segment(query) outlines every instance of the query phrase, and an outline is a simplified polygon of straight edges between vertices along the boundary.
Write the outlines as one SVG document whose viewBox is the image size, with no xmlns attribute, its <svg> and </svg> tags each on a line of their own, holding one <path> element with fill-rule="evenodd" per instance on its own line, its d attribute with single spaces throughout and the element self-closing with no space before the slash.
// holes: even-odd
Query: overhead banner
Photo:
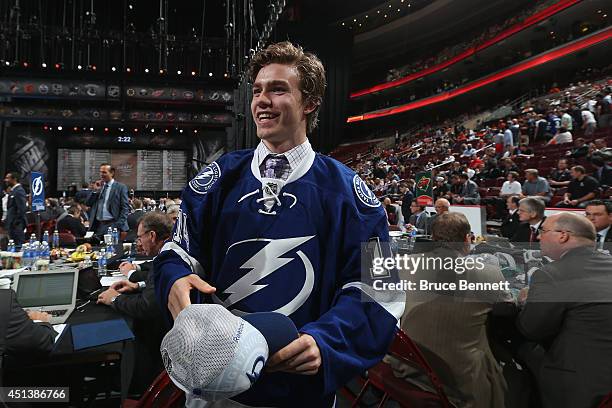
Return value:
<svg viewBox="0 0 612 408">
<path fill-rule="evenodd" d="M 31 172 L 31 194 L 32 200 L 31 205 L 32 211 L 36 212 L 45 211 L 45 194 L 43 173 L 37 172 Z"/>
<path fill-rule="evenodd" d="M 416 199 L 418 204 L 421 205 L 429 206 L 433 205 L 433 191 L 432 174 L 430 170 L 425 172 L 417 173 L 415 181 L 416 181 L 415 192 Z"/>
</svg>

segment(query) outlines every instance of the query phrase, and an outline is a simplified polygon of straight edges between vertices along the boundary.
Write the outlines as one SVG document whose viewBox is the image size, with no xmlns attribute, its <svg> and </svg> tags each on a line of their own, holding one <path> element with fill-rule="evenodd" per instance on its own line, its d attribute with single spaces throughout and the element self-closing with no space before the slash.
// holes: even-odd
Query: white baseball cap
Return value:
<svg viewBox="0 0 612 408">
<path fill-rule="evenodd" d="M 267 361 L 268 357 L 299 337 L 293 322 L 287 317 L 279 313 L 255 313 L 239 317 L 234 315 L 222 306 L 214 304 L 195 304 L 187 307 L 179 313 L 172 328 L 166 335 L 162 341 L 160 349 L 165 368 L 171 380 L 191 398 L 213 401 L 230 398 L 247 390 L 256 382 Z"/>
</svg>

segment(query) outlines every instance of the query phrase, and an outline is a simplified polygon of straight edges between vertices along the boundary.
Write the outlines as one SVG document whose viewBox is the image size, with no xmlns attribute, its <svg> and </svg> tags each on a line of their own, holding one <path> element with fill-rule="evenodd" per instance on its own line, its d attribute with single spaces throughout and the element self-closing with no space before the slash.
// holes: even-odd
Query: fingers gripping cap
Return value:
<svg viewBox="0 0 612 408">
<path fill-rule="evenodd" d="M 269 356 L 297 337 L 297 330 L 290 319 L 277 313 L 256 313 L 243 318 L 237 317 L 220 305 L 197 304 L 188 306 L 178 315 L 173 327 L 164 338 L 161 345 L 161 355 L 168 374 L 175 384 L 191 397 L 211 401 L 230 398 L 249 389 L 258 378 Z M 262 326 L 261 332 L 255 325 Z"/>
</svg>

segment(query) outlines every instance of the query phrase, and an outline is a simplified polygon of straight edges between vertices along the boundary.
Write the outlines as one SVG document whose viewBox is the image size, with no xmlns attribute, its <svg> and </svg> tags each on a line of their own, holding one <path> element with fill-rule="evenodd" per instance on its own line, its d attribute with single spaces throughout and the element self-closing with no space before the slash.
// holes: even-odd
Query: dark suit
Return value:
<svg viewBox="0 0 612 408">
<path fill-rule="evenodd" d="M 83 238 L 87 231 L 85 227 L 82 222 L 78 219 L 69 214 L 68 214 L 57 222 L 57 230 L 60 232 L 68 231 L 69 232 L 76 237 Z"/>
<path fill-rule="evenodd" d="M 511 238 L 515 235 L 520 224 L 518 209 L 513 214 L 507 217 L 503 222 L 501 228 L 501 235 L 507 238 Z"/>
<path fill-rule="evenodd" d="M 459 195 L 464 198 L 463 203 L 469 205 L 476 204 L 480 204 L 480 195 L 478 189 L 478 185 L 471 180 L 467 180 L 467 182 L 462 185 L 460 191 Z"/>
<path fill-rule="evenodd" d="M 89 189 L 82 189 L 75 194 L 75 201 L 78 203 L 87 203 L 90 197 L 93 192 Z"/>
<path fill-rule="evenodd" d="M 414 214 L 410 216 L 409 223 L 417 228 L 417 232 L 420 234 L 426 234 L 430 233 L 429 226 L 429 215 L 425 210 L 419 214 Z"/>
<path fill-rule="evenodd" d="M 136 391 L 140 391 L 150 384 L 163 368 L 159 349 L 163 338 L 167 331 L 161 311 L 156 298 L 154 286 L 154 275 L 151 270 L 147 275 L 145 280 L 146 286 L 141 292 L 122 295 L 117 297 L 111 305 L 113 309 L 134 319 L 134 331 L 136 338 L 136 360 L 133 387 Z"/>
<path fill-rule="evenodd" d="M 532 231 L 531 226 L 528 222 L 524 222 L 519 224 L 514 235 L 510 239 L 511 242 L 518 244 L 525 247 L 529 247 L 531 242 L 530 241 Z M 538 227 L 537 232 L 539 234 L 546 217 L 544 217 L 540 223 Z M 537 235 L 533 241 L 539 248 L 539 235 Z"/>
<path fill-rule="evenodd" d="M 135 242 L 137 238 L 137 232 L 138 224 L 144 213 L 143 209 L 138 209 L 133 212 L 129 214 L 127 219 L 129 230 L 125 240 L 129 242 Z"/>
<path fill-rule="evenodd" d="M 108 227 L 116 228 L 120 231 L 128 231 L 128 226 L 127 219 L 129 211 L 128 192 L 127 186 L 115 180 L 110 187 L 107 203 L 107 209 L 113 218 L 108 222 L 102 222 L 96 218 L 98 207 L 104 205 L 103 189 L 97 192 L 92 193 L 87 203 L 90 208 L 90 230 L 96 232 L 96 235 L 103 235 Z"/>
<path fill-rule="evenodd" d="M 54 337 L 55 333 L 49 323 L 34 323 L 19 305 L 14 291 L 9 289 L 0 289 L 0 368 L 3 356 L 18 358 L 21 355 L 30 355 L 38 353 L 47 353 L 51 351 L 54 344 Z"/>
<path fill-rule="evenodd" d="M 518 329 L 528 338 L 543 345 L 546 351 L 536 373 L 539 381 L 543 407 L 570 408 L 595 407 L 604 396 L 612 390 L 612 257 L 599 253 L 587 246 L 568 251 L 560 260 L 547 265 L 534 273 L 526 303 L 517 320 Z"/>
<path fill-rule="evenodd" d="M 411 204 L 414 199 L 414 194 L 409 190 L 408 189 L 402 198 L 402 200 L 401 211 L 405 222 L 409 219 L 412 213 L 411 212 L 410 208 Z"/>
<path fill-rule="evenodd" d="M 19 246 L 25 242 L 25 235 L 24 230 L 26 226 L 26 214 L 27 210 L 26 199 L 26 195 L 25 191 L 21 185 L 17 185 L 10 190 L 7 206 L 6 229 L 10 239 L 14 240 L 15 244 Z"/>
</svg>

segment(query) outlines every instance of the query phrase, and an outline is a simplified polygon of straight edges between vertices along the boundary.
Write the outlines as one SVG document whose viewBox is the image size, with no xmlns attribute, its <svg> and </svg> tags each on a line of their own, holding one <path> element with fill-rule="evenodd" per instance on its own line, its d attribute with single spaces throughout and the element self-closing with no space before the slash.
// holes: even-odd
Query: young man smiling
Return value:
<svg viewBox="0 0 612 408">
<path fill-rule="evenodd" d="M 372 287 L 360 281 L 361 243 L 369 242 L 378 245 L 389 240 L 386 216 L 379 200 L 353 171 L 333 159 L 314 153 L 306 135 L 315 128 L 325 89 L 325 70 L 317 57 L 288 42 L 271 45 L 254 56 L 250 69 L 253 91 L 251 111 L 261 141 L 256 149 L 229 153 L 205 168 L 185 187 L 181 208 L 172 237 L 155 261 L 157 297 L 174 319 L 191 302 L 215 302 L 240 315 L 256 312 L 273 311 L 289 316 L 300 332 L 300 337 L 270 357 L 265 370 L 250 390 L 232 399 L 244 406 L 290 406 L 328 407 L 333 405 L 335 391 L 349 380 L 381 360 L 394 336 L 397 321 L 403 310 L 403 294 L 398 294 L 398 303 L 378 303 L 371 298 Z M 188 392 L 187 399 L 198 398 Z"/>
</svg>

